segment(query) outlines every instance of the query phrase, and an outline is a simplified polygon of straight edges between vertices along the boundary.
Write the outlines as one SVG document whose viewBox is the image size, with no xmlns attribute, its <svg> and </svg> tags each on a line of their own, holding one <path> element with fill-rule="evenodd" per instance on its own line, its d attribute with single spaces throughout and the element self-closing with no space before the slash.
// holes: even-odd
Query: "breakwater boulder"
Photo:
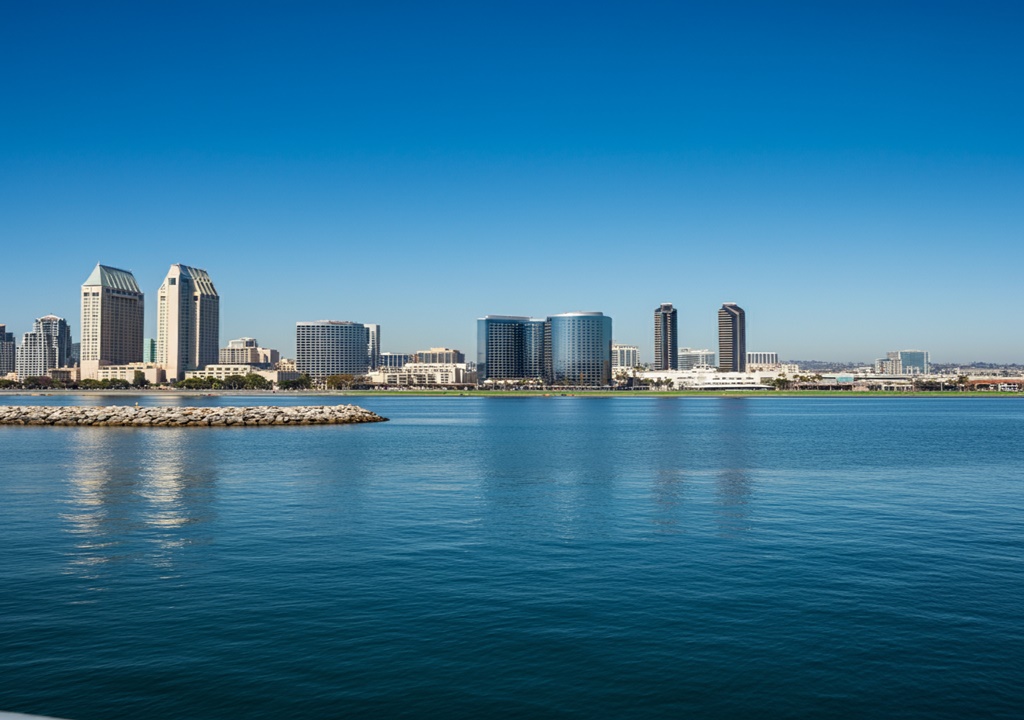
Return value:
<svg viewBox="0 0 1024 720">
<path fill-rule="evenodd" d="M 302 406 L 292 407 L 258 406 L 186 407 L 91 406 L 0 406 L 0 425 L 65 426 L 169 427 L 234 427 L 347 424 L 382 422 L 388 419 L 355 405 L 338 405 L 334 406 Z"/>
</svg>

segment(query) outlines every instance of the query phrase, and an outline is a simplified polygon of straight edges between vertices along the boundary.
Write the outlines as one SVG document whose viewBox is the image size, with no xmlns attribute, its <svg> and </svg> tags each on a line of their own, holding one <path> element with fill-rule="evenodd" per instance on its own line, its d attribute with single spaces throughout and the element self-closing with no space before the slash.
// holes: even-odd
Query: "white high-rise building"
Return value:
<svg viewBox="0 0 1024 720">
<path fill-rule="evenodd" d="M 359 376 L 365 375 L 369 368 L 369 331 L 365 324 L 344 321 L 324 321 L 298 322 L 296 328 L 296 370 L 317 380 L 336 375 L 347 374 Z"/>
<path fill-rule="evenodd" d="M 164 367 L 168 381 L 173 382 L 184 378 L 186 371 L 197 370 L 209 364 L 217 364 L 219 357 L 219 297 L 207 271 L 179 264 L 171 266 L 158 292 L 157 343 L 157 363 Z"/>
<path fill-rule="evenodd" d="M 50 369 L 68 367 L 70 363 L 71 351 L 71 336 L 69 327 L 65 319 L 52 315 L 48 315 L 35 320 L 32 332 L 24 333 L 22 344 L 17 350 L 16 363 L 16 370 L 19 380 L 29 377 L 45 376 Z"/>
<path fill-rule="evenodd" d="M 131 272 L 98 264 L 81 287 L 81 334 L 80 361 L 82 378 L 96 379 L 101 365 L 121 365 L 143 361 L 144 296 Z"/>
<path fill-rule="evenodd" d="M 629 370 L 640 366 L 639 355 L 639 350 L 638 346 L 612 343 L 612 370 Z"/>
</svg>

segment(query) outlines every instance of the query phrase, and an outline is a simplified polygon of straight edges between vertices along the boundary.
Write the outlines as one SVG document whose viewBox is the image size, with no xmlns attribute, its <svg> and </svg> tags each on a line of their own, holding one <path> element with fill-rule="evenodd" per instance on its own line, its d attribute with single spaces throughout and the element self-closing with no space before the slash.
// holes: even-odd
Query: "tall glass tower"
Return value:
<svg viewBox="0 0 1024 720">
<path fill-rule="evenodd" d="M 545 340 L 545 320 L 516 316 L 488 316 L 478 319 L 477 364 L 478 379 L 481 383 L 487 380 L 516 380 L 520 379 L 541 380 L 544 376 Z"/>
<path fill-rule="evenodd" d="M 746 364 L 745 313 L 736 303 L 725 303 L 718 312 L 719 342 L 719 364 L 718 368 L 720 372 L 746 372 Z"/>
<path fill-rule="evenodd" d="M 678 368 L 678 339 L 677 312 L 671 303 L 664 303 L 654 310 L 654 369 L 659 371 L 674 370 Z"/>
<path fill-rule="evenodd" d="M 599 312 L 575 312 L 550 316 L 547 321 L 548 334 L 550 338 L 548 352 L 548 379 L 553 384 L 592 386 L 605 386 L 611 384 L 612 319 Z"/>
</svg>

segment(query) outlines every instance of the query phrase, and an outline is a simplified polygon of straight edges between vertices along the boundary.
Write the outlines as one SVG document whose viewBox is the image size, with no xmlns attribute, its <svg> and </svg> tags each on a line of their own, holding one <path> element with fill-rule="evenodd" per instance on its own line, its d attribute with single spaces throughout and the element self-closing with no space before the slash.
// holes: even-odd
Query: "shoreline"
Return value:
<svg viewBox="0 0 1024 720">
<path fill-rule="evenodd" d="M 322 397 L 463 397 L 473 398 L 558 397 L 627 398 L 689 397 L 769 398 L 818 397 L 874 398 L 879 397 L 931 398 L 954 397 L 964 398 L 995 397 L 1005 398 L 1024 397 L 1024 393 L 981 391 L 919 391 L 915 392 L 895 391 L 789 390 L 743 390 L 731 391 L 709 390 L 659 390 L 636 391 L 591 390 L 556 391 L 530 390 L 351 390 L 340 391 L 318 390 L 259 391 L 247 390 L 162 390 L 157 389 L 123 390 L 65 390 L 57 389 L 45 391 L 8 390 L 0 390 L 0 399 L 11 397 L 175 397 L 186 398 L 209 397 L 253 397 L 264 398 L 297 397 L 309 398 Z"/>
</svg>

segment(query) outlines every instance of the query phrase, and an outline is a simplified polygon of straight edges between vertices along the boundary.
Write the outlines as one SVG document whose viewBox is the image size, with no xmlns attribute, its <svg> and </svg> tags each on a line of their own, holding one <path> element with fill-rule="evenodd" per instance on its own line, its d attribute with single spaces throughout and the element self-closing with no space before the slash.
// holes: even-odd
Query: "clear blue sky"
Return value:
<svg viewBox="0 0 1024 720">
<path fill-rule="evenodd" d="M 79 330 L 78 288 L 97 261 L 133 270 L 146 293 L 152 333 L 156 290 L 171 262 L 208 268 L 222 296 L 222 341 L 248 334 L 291 355 L 296 320 L 345 319 L 382 324 L 383 350 L 410 351 L 437 344 L 475 350 L 475 319 L 485 314 L 541 314 L 598 309 L 613 317 L 616 341 L 638 344 L 651 357 L 653 308 L 668 300 L 680 309 L 681 345 L 715 346 L 717 307 L 732 300 L 747 309 L 749 350 L 777 350 L 784 358 L 869 359 L 896 348 L 927 348 L 936 362 L 1024 361 L 1019 321 L 1024 292 L 1024 2 L 858 2 L 606 3 L 6 3 L 0 25 L 0 320 L 20 335 L 42 313 L 62 314 Z"/>
</svg>

